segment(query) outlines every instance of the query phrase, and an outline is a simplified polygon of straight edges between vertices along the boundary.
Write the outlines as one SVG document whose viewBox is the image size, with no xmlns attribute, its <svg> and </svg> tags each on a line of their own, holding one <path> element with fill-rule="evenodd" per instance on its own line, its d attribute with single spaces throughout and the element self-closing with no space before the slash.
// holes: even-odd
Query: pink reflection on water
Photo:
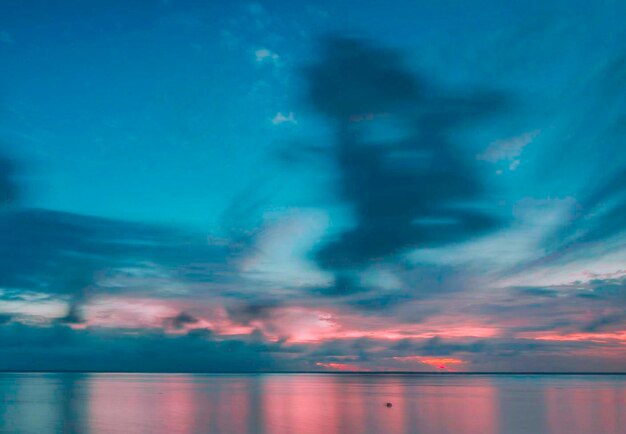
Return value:
<svg viewBox="0 0 626 434">
<path fill-rule="evenodd" d="M 328 434 L 339 434 L 338 427 L 338 408 L 342 405 L 338 401 L 341 397 L 332 389 L 332 384 L 309 376 L 302 378 L 291 376 L 282 381 L 276 381 L 276 377 L 270 377 L 266 383 L 264 389 L 263 412 L 264 420 L 269 432 L 277 434 L 291 434 L 296 426 L 302 434 L 321 432 Z"/>
<path fill-rule="evenodd" d="M 497 390 L 488 379 L 479 379 L 470 383 L 453 384 L 444 385 L 434 381 L 421 387 L 412 399 L 408 400 L 410 404 L 409 413 L 417 428 L 416 432 L 455 433 L 468 433 L 495 434 L 500 432 L 499 427 L 498 400 Z"/>
<path fill-rule="evenodd" d="M 89 376 L 88 380 L 71 382 L 64 386 L 70 396 L 84 396 L 85 406 L 73 407 L 75 403 L 69 402 L 65 414 L 84 419 L 88 434 L 212 434 L 293 434 L 372 434 L 376 433 L 397 434 L 426 433 L 431 434 L 508 434 L 535 433 L 558 434 L 621 433 L 626 425 L 626 379 L 569 378 L 544 380 L 538 377 L 449 376 L 373 375 L 170 375 L 99 374 Z M 24 422 L 6 412 L 12 427 L 18 426 Z M 53 425 L 45 419 L 41 425 Z M 27 407 L 22 411 L 32 413 Z"/>
<path fill-rule="evenodd" d="M 163 418 L 162 428 L 164 432 L 168 432 L 184 434 L 192 434 L 196 413 L 194 397 L 193 384 L 187 381 L 172 381 L 171 377 L 166 377 L 161 391 L 158 393 L 163 395 L 163 399 L 158 401 L 159 406 L 155 409 Z"/>
<path fill-rule="evenodd" d="M 574 390 L 567 387 L 552 387 L 545 390 L 548 424 L 551 434 L 596 433 L 619 433 L 626 432 L 626 389 L 614 387 L 610 384 L 602 384 L 589 387 L 584 387 Z"/>
<path fill-rule="evenodd" d="M 499 433 L 497 391 L 489 382 L 482 380 L 466 386 L 443 385 L 436 379 L 431 382 L 420 380 L 411 382 L 411 377 L 393 376 L 374 377 L 370 376 L 312 376 L 296 376 L 286 380 L 283 376 L 268 380 L 264 390 L 264 409 L 266 432 L 281 434 L 293 433 L 296 428 L 298 433 L 390 433 L 407 434 L 416 432 L 437 433 L 471 433 L 494 434 Z M 392 407 L 385 406 L 388 401 Z"/>
<path fill-rule="evenodd" d="M 254 394 L 248 389 L 250 384 L 245 378 L 229 377 L 207 377 L 188 375 L 160 375 L 106 374 L 101 376 L 97 375 L 90 385 L 89 402 L 89 420 L 93 434 L 116 433 L 185 434 L 223 432 L 242 433 L 251 432 L 251 421 L 248 414 L 253 404 L 249 401 Z"/>
</svg>

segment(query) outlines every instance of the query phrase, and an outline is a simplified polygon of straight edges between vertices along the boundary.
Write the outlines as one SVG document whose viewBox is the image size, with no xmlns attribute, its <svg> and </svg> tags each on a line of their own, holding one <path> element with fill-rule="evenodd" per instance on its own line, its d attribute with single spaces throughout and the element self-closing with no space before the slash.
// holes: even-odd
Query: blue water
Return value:
<svg viewBox="0 0 626 434">
<path fill-rule="evenodd" d="M 79 433 L 102 434 L 197 434 L 201 433 L 334 434 L 362 433 L 491 434 L 601 434 L 626 433 L 626 376 L 474 375 L 330 375 L 318 374 L 208 375 L 170 374 L 8 374 L 0 374 L 0 432 L 16 434 Z"/>
</svg>

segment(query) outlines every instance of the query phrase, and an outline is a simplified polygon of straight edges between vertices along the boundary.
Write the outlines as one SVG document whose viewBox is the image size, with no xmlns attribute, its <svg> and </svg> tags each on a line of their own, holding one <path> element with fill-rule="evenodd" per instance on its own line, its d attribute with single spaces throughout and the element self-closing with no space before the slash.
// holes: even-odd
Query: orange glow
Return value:
<svg viewBox="0 0 626 434">
<path fill-rule="evenodd" d="M 291 342 L 299 343 L 314 342 L 326 340 L 341 339 L 349 339 L 366 338 L 382 340 L 398 340 L 410 338 L 415 339 L 429 339 L 434 337 L 449 338 L 483 338 L 496 336 L 499 332 L 497 329 L 485 327 L 464 327 L 440 329 L 427 329 L 423 331 L 411 330 L 408 324 L 406 329 L 368 330 L 360 330 L 356 329 L 350 330 L 343 329 L 337 325 L 334 329 L 330 327 L 324 330 L 320 330 L 317 335 L 310 334 L 296 333 L 290 338 Z"/>
<path fill-rule="evenodd" d="M 329 363 L 317 362 L 316 365 L 317 366 L 336 370 L 343 371 L 350 371 L 367 372 L 371 370 L 353 364 L 337 363 Z"/>
<path fill-rule="evenodd" d="M 557 341 L 585 341 L 598 342 L 621 341 L 626 341 L 626 331 L 619 331 L 621 332 L 603 333 L 583 333 L 561 334 L 551 334 L 536 336 L 532 338 L 536 340 Z"/>
<path fill-rule="evenodd" d="M 415 324 L 405 323 L 389 325 L 385 320 L 360 316 L 328 308 L 297 307 L 293 306 L 275 309 L 269 318 L 256 319 L 244 324 L 233 320 L 226 309 L 218 303 L 200 308 L 188 305 L 185 301 L 134 297 L 107 297 L 93 299 L 83 309 L 86 323 L 71 325 L 75 328 L 88 328 L 92 327 L 132 329 L 163 329 L 167 334 L 182 335 L 194 329 L 210 329 L 214 336 L 244 336 L 260 331 L 267 340 L 275 342 L 285 340 L 291 344 L 317 343 L 332 340 L 347 340 L 364 338 L 383 341 L 395 341 L 405 339 L 430 339 L 436 337 L 447 339 L 472 338 L 487 338 L 499 335 L 500 329 L 474 322 L 464 318 L 456 318 L 456 326 L 451 327 L 443 318 L 438 318 L 429 323 Z M 192 322 L 186 323 L 173 327 L 170 320 L 182 312 L 188 312 L 196 319 Z"/>
<path fill-rule="evenodd" d="M 440 358 L 432 357 L 410 356 L 406 356 L 404 357 L 395 357 L 392 359 L 402 362 L 415 362 L 424 364 L 435 367 L 441 369 L 447 369 L 447 365 L 457 365 L 467 363 L 461 359 L 453 358 Z"/>
<path fill-rule="evenodd" d="M 253 333 L 255 329 L 251 326 L 224 325 L 217 330 L 216 334 L 224 336 L 247 335 Z"/>
</svg>

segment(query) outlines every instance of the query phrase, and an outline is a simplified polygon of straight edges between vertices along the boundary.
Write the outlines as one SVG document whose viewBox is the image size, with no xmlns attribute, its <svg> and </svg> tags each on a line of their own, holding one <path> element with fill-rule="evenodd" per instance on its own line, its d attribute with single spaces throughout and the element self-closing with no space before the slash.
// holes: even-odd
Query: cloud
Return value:
<svg viewBox="0 0 626 434">
<path fill-rule="evenodd" d="M 484 189 L 479 175 L 459 145 L 449 139 L 455 128 L 469 121 L 475 121 L 506 109 L 506 98 L 497 92 L 473 91 L 454 93 L 438 89 L 423 77 L 417 77 L 404 65 L 401 54 L 392 50 L 376 47 L 364 41 L 336 37 L 327 39 L 323 44 L 321 60 L 303 70 L 308 83 L 307 102 L 335 127 L 335 141 L 330 152 L 338 170 L 337 188 L 340 199 L 349 206 L 355 224 L 321 246 L 313 256 L 321 268 L 336 273 L 336 284 L 327 291 L 345 294 L 359 290 L 352 272 L 364 270 L 374 264 L 397 260 L 398 256 L 411 250 L 467 241 L 501 228 L 500 218 L 481 207 Z M 409 126 L 396 134 L 388 134 L 389 126 L 383 127 L 381 140 L 372 134 L 378 120 Z M 363 122 L 353 122 L 358 117 Z"/>
<path fill-rule="evenodd" d="M 80 312 L 80 307 L 78 303 L 72 302 L 70 306 L 66 315 L 58 319 L 57 321 L 63 324 L 74 325 L 84 324 L 85 322 L 81 310 Z"/>
<path fill-rule="evenodd" d="M 575 180 L 567 183 L 572 195 L 577 198 L 577 214 L 547 236 L 543 246 L 547 255 L 540 261 L 528 264 L 529 268 L 554 264 L 561 264 L 578 259 L 587 252 L 593 251 L 596 256 L 624 244 L 618 239 L 623 236 L 626 225 L 626 160 L 621 152 L 626 135 L 625 125 L 626 109 L 623 104 L 625 94 L 624 87 L 626 66 L 622 48 L 604 53 L 604 57 L 595 71 L 591 72 L 574 88 L 568 90 L 567 99 L 559 100 L 562 105 L 570 105 L 563 133 L 564 137 L 556 140 L 552 148 L 541 155 L 542 161 L 539 171 L 551 173 L 549 180 L 556 181 L 557 187 L 565 179 Z"/>
<path fill-rule="evenodd" d="M 204 307 L 213 303 L 223 304 L 225 299 L 239 296 L 236 287 L 245 292 L 247 286 L 245 274 L 239 272 L 238 259 L 251 243 L 246 240 L 247 235 L 239 234 L 234 238 L 221 239 L 219 243 L 209 243 L 203 234 L 165 227 L 44 210 L 17 208 L 0 213 L 0 311 L 15 316 L 19 322 L 28 323 L 37 322 L 43 326 L 55 323 L 78 327 L 104 327 L 159 328 L 168 317 L 170 328 L 175 329 L 183 326 L 184 318 L 175 319 L 183 300 L 195 299 Z"/>
<path fill-rule="evenodd" d="M 186 312 L 181 312 L 174 317 L 168 318 L 165 322 L 166 326 L 170 327 L 176 330 L 184 329 L 187 326 L 196 324 L 200 321 L 198 319 Z"/>
<path fill-rule="evenodd" d="M 283 112 L 278 112 L 271 120 L 272 124 L 277 125 L 283 124 L 286 123 L 290 123 L 296 125 L 298 124 L 297 120 L 296 120 L 294 115 L 293 112 L 289 112 L 285 115 L 281 113 Z"/>
<path fill-rule="evenodd" d="M 83 291 L 99 291 L 95 282 L 97 272 L 124 266 L 140 265 L 151 262 L 176 268 L 179 275 L 184 278 L 191 271 L 188 267 L 195 262 L 216 263 L 226 264 L 231 246 L 218 246 L 208 245 L 203 237 L 161 227 L 85 216 L 75 214 L 31 209 L 22 209 L 0 213 L 0 253 L 3 259 L 0 263 L 0 285 L 56 293 L 78 295 Z"/>
<path fill-rule="evenodd" d="M 262 48 L 255 50 L 254 55 L 257 62 L 261 63 L 270 62 L 274 64 L 278 63 L 281 57 L 276 53 L 266 48 Z"/>
<path fill-rule="evenodd" d="M 243 325 L 248 325 L 255 320 L 264 320 L 271 317 L 275 309 L 281 306 L 282 302 L 278 300 L 258 298 L 260 299 L 246 300 L 240 301 L 235 304 L 228 307 L 228 314 L 230 318 Z"/>
<path fill-rule="evenodd" d="M 523 149 L 533 141 L 539 134 L 541 130 L 534 130 L 520 135 L 503 140 L 499 140 L 491 143 L 485 151 L 477 156 L 478 159 L 493 163 L 495 163 L 503 160 L 511 162 L 510 170 L 515 170 L 520 161 L 518 158 L 522 153 Z"/>
<path fill-rule="evenodd" d="M 282 348 L 281 344 L 269 342 L 256 335 L 216 339 L 209 331 L 197 330 L 180 335 L 164 335 L 158 332 L 145 331 L 128 334 L 113 330 L 74 329 L 60 325 L 49 327 L 31 327 L 17 323 L 0 324 L 0 370 L 102 371 L 170 372 L 174 371 L 195 372 L 247 372 L 283 370 L 287 366 L 283 360 L 293 359 L 292 353 Z M 299 366 L 298 360 L 291 360 L 290 366 Z"/>
</svg>

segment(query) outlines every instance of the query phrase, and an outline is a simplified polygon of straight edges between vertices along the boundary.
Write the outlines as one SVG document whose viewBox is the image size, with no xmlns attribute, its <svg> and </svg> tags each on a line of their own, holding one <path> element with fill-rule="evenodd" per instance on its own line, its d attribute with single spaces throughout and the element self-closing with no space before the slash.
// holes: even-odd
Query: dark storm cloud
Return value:
<svg viewBox="0 0 626 434">
<path fill-rule="evenodd" d="M 520 333 L 556 334 L 561 335 L 606 332 L 621 332 L 626 325 L 626 314 L 623 307 L 626 300 L 626 277 L 619 275 L 615 276 L 604 276 L 586 281 L 578 281 L 545 287 L 512 288 L 508 291 L 502 291 L 491 299 L 482 303 L 467 307 L 464 311 L 468 314 L 490 319 L 490 323 L 495 324 L 508 336 L 514 336 Z"/>
<path fill-rule="evenodd" d="M 413 299 L 410 294 L 403 291 L 397 291 L 393 292 L 389 292 L 381 294 L 374 294 L 363 297 L 356 297 L 349 300 L 346 304 L 349 306 L 359 309 L 365 313 L 369 312 L 378 313 L 383 312 L 406 301 Z"/>
<path fill-rule="evenodd" d="M 207 238 L 205 234 L 160 225 L 88 216 L 74 213 L 24 207 L 20 203 L 20 194 L 24 187 L 18 182 L 23 173 L 24 166 L 3 152 L 0 156 L 0 287 L 5 289 L 4 297 L 19 294 L 20 289 L 70 296 L 72 302 L 67 321 L 74 324 L 79 320 L 80 306 L 90 295 L 99 291 L 117 291 L 114 287 L 101 288 L 97 284 L 98 278 L 117 268 L 145 268 L 149 263 L 170 271 L 170 278 L 190 282 L 208 282 L 218 284 L 233 280 L 237 267 L 236 260 L 252 248 L 257 232 L 256 221 L 243 220 L 243 215 L 248 219 L 260 205 L 245 194 L 236 198 L 224 216 L 224 220 L 235 219 L 240 224 L 235 231 L 232 221 L 227 230 L 227 237 L 218 239 Z"/>
<path fill-rule="evenodd" d="M 524 296 L 532 296 L 545 297 L 552 298 L 557 296 L 558 292 L 554 289 L 539 287 L 516 287 L 518 288 L 513 288 L 519 295 Z"/>
<path fill-rule="evenodd" d="M 585 294 L 592 295 L 592 298 L 598 301 L 609 302 L 626 302 L 626 278 L 625 274 L 620 276 L 610 277 L 601 277 L 592 279 L 589 281 L 579 285 L 580 290 L 578 294 L 579 296 Z"/>
<path fill-rule="evenodd" d="M 475 121 L 500 112 L 506 108 L 506 99 L 498 92 L 453 92 L 437 89 L 433 83 L 422 77 L 417 77 L 404 65 L 402 55 L 392 50 L 376 47 L 365 41 L 333 37 L 324 41 L 320 62 L 304 70 L 308 85 L 308 101 L 315 110 L 329 120 L 335 129 L 335 138 L 330 152 L 338 171 L 338 190 L 341 199 L 350 206 L 355 222 L 353 228 L 345 230 L 317 250 L 314 257 L 321 268 L 335 272 L 337 282 L 326 291 L 335 294 L 349 294 L 361 290 L 349 273 L 378 262 L 390 260 L 396 255 L 415 248 L 425 248 L 466 241 L 494 230 L 503 223 L 497 216 L 479 207 L 485 198 L 481 179 L 463 149 L 451 137 L 470 121 Z M 399 137 L 380 138 L 371 130 L 381 120 L 402 131 Z"/>
<path fill-rule="evenodd" d="M 282 344 L 265 341 L 257 335 L 217 339 L 210 333 L 203 333 L 199 330 L 183 335 L 168 335 L 158 332 L 137 332 L 125 335 L 123 331 L 83 330 L 74 330 L 68 327 L 59 325 L 51 327 L 31 327 L 17 323 L 0 325 L 0 370 L 110 371 L 163 372 L 179 371 L 186 372 L 247 372 L 297 369 L 302 366 L 297 360 L 286 364 L 294 350 L 283 348 Z"/>
<path fill-rule="evenodd" d="M 478 340 L 467 342 L 448 342 L 438 337 L 434 337 L 417 345 L 410 345 L 409 347 L 411 351 L 427 356 L 446 356 L 461 353 L 479 353 L 484 352 L 489 345 L 488 341 L 482 340 Z"/>
<path fill-rule="evenodd" d="M 192 325 L 198 323 L 198 319 L 188 313 L 183 311 L 177 315 L 171 318 L 164 319 L 164 325 L 166 328 L 181 329 L 188 325 Z"/>
<path fill-rule="evenodd" d="M 275 309 L 283 305 L 281 301 L 273 299 L 256 298 L 251 300 L 240 300 L 233 304 L 227 306 L 227 311 L 230 318 L 237 323 L 244 325 L 248 325 L 251 321 L 259 319 L 267 319 L 271 317 Z"/>
<path fill-rule="evenodd" d="M 89 323 L 84 308 L 99 297 L 141 296 L 161 300 L 175 298 L 183 304 L 193 299 L 224 298 L 241 299 L 246 290 L 241 283 L 246 279 L 238 272 L 238 259 L 252 243 L 241 234 L 236 240 L 222 239 L 213 243 L 201 234 L 166 227 L 43 210 L 17 208 L 0 213 L 0 302 L 8 301 L 9 314 L 15 312 L 14 321 L 32 324 L 66 326 L 83 326 Z M 56 316 L 60 303 L 67 302 L 67 311 L 56 319 L 48 320 L 35 314 L 21 312 L 24 307 L 39 303 L 51 303 L 55 310 L 47 315 Z M 199 320 L 184 311 L 178 315 L 163 322 L 164 330 L 181 330 Z M 180 292 L 168 293 L 170 287 L 180 288 Z"/>
<path fill-rule="evenodd" d="M 585 324 L 581 327 L 581 331 L 590 333 L 610 330 L 618 328 L 619 329 L 623 328 L 626 323 L 626 312 L 619 312 L 617 313 L 609 314 L 600 316 Z"/>
<path fill-rule="evenodd" d="M 449 266 L 439 266 L 431 264 L 425 266 L 413 265 L 396 258 L 388 258 L 396 262 L 385 264 L 385 270 L 392 274 L 395 281 L 393 287 L 380 287 L 366 281 L 360 276 L 343 271 L 335 273 L 335 278 L 329 285 L 310 288 L 309 293 L 317 299 L 321 297 L 328 298 L 330 303 L 339 303 L 344 307 L 357 311 L 361 314 L 400 318 L 406 321 L 417 323 L 441 310 L 432 306 L 421 305 L 415 306 L 408 312 L 402 312 L 398 310 L 404 303 L 436 297 L 444 297 L 464 289 L 468 286 L 469 279 L 462 269 L 455 269 Z"/>
<path fill-rule="evenodd" d="M 188 272 L 193 275 L 193 263 L 207 264 L 203 278 L 210 276 L 210 264 L 220 263 L 225 267 L 230 250 L 228 246 L 209 245 L 202 237 L 180 233 L 174 230 L 153 226 L 44 210 L 23 210 L 0 213 L 0 285 L 79 296 L 85 291 L 89 291 L 97 272 L 118 266 L 133 266 L 148 261 L 173 268 L 184 278 Z"/>
<path fill-rule="evenodd" d="M 63 324 L 73 325 L 82 324 L 86 323 L 80 311 L 80 304 L 75 300 L 71 303 L 66 315 L 58 319 L 57 322 Z"/>
</svg>

